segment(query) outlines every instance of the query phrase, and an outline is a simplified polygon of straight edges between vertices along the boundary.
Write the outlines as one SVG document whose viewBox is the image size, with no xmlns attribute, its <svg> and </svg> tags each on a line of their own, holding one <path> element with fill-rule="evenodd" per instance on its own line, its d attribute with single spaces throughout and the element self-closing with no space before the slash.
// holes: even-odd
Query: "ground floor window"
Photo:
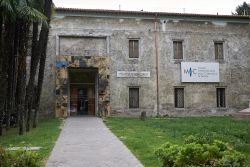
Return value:
<svg viewBox="0 0 250 167">
<path fill-rule="evenodd" d="M 139 88 L 129 88 L 129 108 L 139 108 Z"/>
<path fill-rule="evenodd" d="M 175 88 L 174 91 L 174 96 L 175 104 L 175 108 L 184 108 L 184 88 Z"/>
<path fill-rule="evenodd" d="M 217 93 L 217 107 L 226 107 L 225 98 L 225 88 L 217 88 L 216 95 Z"/>
</svg>

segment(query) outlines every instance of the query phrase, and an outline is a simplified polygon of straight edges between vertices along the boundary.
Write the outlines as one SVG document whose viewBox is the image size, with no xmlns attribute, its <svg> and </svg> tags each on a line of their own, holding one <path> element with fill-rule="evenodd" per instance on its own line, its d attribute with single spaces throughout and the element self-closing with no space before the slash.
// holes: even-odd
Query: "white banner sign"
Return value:
<svg viewBox="0 0 250 167">
<path fill-rule="evenodd" d="M 131 78 L 129 77 L 134 78 L 149 78 L 150 76 L 150 72 L 148 71 L 144 71 L 140 72 L 136 71 L 117 71 L 117 77 L 120 78 Z"/>
<path fill-rule="evenodd" d="M 181 82 L 220 82 L 219 77 L 219 63 L 212 63 L 194 62 L 181 62 Z"/>
</svg>

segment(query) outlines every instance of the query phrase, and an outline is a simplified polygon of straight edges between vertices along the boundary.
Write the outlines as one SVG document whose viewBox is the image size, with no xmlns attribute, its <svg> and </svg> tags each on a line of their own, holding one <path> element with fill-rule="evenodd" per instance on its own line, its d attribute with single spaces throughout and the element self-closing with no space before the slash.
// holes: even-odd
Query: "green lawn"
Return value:
<svg viewBox="0 0 250 167">
<path fill-rule="evenodd" d="M 202 136 L 206 139 L 219 139 L 229 143 L 237 150 L 247 155 L 249 164 L 250 164 L 250 121 L 243 121 L 235 120 L 229 117 L 190 117 L 186 118 L 148 118 L 145 122 L 138 119 L 132 118 L 107 118 L 105 122 L 112 132 L 118 136 L 128 147 L 141 162 L 147 167 L 158 167 L 162 165 L 158 160 L 154 154 L 154 150 L 167 141 L 172 142 L 178 144 L 182 144 L 186 136 L 193 135 L 197 135 Z"/>
<path fill-rule="evenodd" d="M 0 146 L 6 147 L 13 146 L 34 146 L 43 147 L 38 152 L 39 157 L 41 166 L 45 166 L 44 165 L 59 135 L 60 131 L 60 126 L 62 121 L 58 119 L 43 119 L 45 120 L 40 120 L 37 128 L 32 130 L 28 133 L 22 136 L 17 135 L 18 133 L 18 129 L 12 129 L 0 137 Z"/>
</svg>

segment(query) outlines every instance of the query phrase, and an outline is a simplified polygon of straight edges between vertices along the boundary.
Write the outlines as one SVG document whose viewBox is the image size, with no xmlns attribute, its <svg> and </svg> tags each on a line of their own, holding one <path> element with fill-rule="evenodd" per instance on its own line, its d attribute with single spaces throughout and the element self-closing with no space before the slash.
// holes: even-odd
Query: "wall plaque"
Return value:
<svg viewBox="0 0 250 167">
<path fill-rule="evenodd" d="M 140 71 L 142 72 L 136 71 L 117 71 L 117 77 L 120 78 L 149 78 L 150 76 L 150 72 L 148 71 Z"/>
<path fill-rule="evenodd" d="M 213 63 L 195 62 L 181 62 L 181 81 L 184 82 L 220 82 L 219 75 L 219 63 Z"/>
</svg>

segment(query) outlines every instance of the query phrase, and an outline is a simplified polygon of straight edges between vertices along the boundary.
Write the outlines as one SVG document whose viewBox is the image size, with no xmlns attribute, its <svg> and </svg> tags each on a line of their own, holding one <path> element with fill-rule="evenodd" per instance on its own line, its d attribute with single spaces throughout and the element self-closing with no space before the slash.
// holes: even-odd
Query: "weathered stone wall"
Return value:
<svg viewBox="0 0 250 167">
<path fill-rule="evenodd" d="M 165 115 L 194 115 L 227 114 L 247 107 L 250 96 L 250 28 L 249 24 L 203 21 L 185 21 L 161 18 L 157 20 L 157 28 L 156 35 L 158 48 L 159 62 L 159 80 L 160 114 Z M 109 57 L 110 69 L 109 83 L 110 93 L 110 106 L 111 114 L 137 115 L 142 111 L 146 111 L 148 115 L 156 115 L 156 70 L 155 26 L 155 21 L 154 19 L 116 17 L 92 16 L 93 17 L 79 16 L 63 16 L 59 15 L 52 18 L 48 49 L 48 55 L 46 75 L 41 105 L 46 114 L 54 114 L 56 101 L 55 93 L 56 85 L 56 58 L 61 54 L 65 54 L 69 56 L 80 56 Z M 182 40 L 184 47 L 183 61 L 191 62 L 216 62 L 214 54 L 214 41 L 224 41 L 224 60 L 220 62 L 220 83 L 181 83 L 180 78 L 180 61 L 173 60 L 173 40 Z M 140 89 L 140 109 L 129 109 L 129 99 L 128 95 L 130 86 L 138 86 Z M 184 109 L 176 109 L 174 106 L 174 86 L 183 86 L 185 91 L 185 105 Z M 150 72 L 150 78 L 117 78 L 117 71 L 146 71 Z M 216 107 L 216 87 L 221 86 L 226 87 L 226 108 L 220 109 Z M 139 40 L 139 59 L 134 59 L 129 58 L 128 41 L 135 38 Z M 62 47 L 66 47 L 72 44 L 71 51 L 65 52 Z M 97 46 L 93 48 L 86 47 L 86 43 L 92 43 Z M 92 38 L 99 38 L 97 42 L 93 42 Z M 70 37 L 70 42 L 64 39 Z M 72 37 L 78 37 L 75 41 Z"/>
<path fill-rule="evenodd" d="M 235 24 L 217 24 L 202 22 L 193 23 L 185 22 L 171 22 L 166 24 L 166 32 L 161 32 L 160 39 L 160 63 L 161 61 L 160 73 L 161 105 L 162 111 L 166 111 L 169 114 L 192 114 L 226 114 L 223 112 L 230 112 L 237 111 L 244 108 L 247 108 L 247 104 L 250 94 L 249 88 L 250 78 L 250 49 L 249 32 L 250 28 L 249 25 Z M 198 84 L 200 83 L 180 83 L 180 64 L 173 59 L 172 39 L 178 39 L 183 40 L 184 48 L 184 56 L 183 61 L 212 62 L 216 62 L 214 52 L 214 41 L 224 41 L 224 60 L 220 62 L 220 83 L 216 84 L 206 83 Z M 185 92 L 185 109 L 175 109 L 173 105 L 174 101 L 174 86 L 184 86 Z M 221 86 L 226 87 L 226 108 L 220 109 L 216 107 L 216 87 Z"/>
<path fill-rule="evenodd" d="M 40 104 L 40 108 L 39 113 L 40 117 L 54 117 L 55 115 L 55 68 L 56 70 L 55 63 L 55 58 L 56 52 L 55 47 L 56 49 L 55 37 L 50 35 L 49 36 L 47 48 L 47 55 L 45 71 L 42 91 L 41 99 Z"/>
</svg>

